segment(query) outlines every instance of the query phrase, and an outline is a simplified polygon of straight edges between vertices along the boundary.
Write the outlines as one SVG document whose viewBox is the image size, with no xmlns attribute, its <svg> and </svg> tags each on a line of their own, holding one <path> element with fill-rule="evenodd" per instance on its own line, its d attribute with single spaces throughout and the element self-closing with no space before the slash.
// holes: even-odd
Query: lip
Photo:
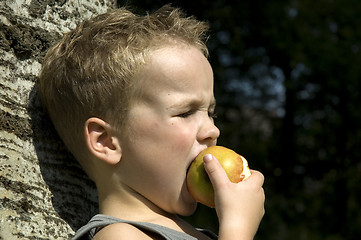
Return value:
<svg viewBox="0 0 361 240">
<path fill-rule="evenodd" d="M 191 165 L 195 159 L 195 156 L 192 161 L 189 164 L 186 171 L 185 179 L 183 187 L 183 191 L 185 191 L 186 199 L 188 199 L 187 201 L 191 202 L 192 203 L 197 202 L 190 193 L 189 190 L 187 180 L 188 171 L 189 171 Z"/>
<path fill-rule="evenodd" d="M 190 168 L 190 167 L 194 161 L 196 157 L 192 158 L 192 159 L 189 163 L 186 170 L 186 175 L 187 175 Z"/>
<path fill-rule="evenodd" d="M 195 202 L 193 201 L 197 202 L 192 196 L 189 191 L 187 183 L 187 178 L 188 172 L 192 164 L 195 160 L 198 155 L 205 149 L 208 147 L 204 147 L 202 148 L 195 154 L 193 156 L 191 159 L 192 159 L 189 163 L 187 167 L 185 181 L 185 187 L 187 194 L 188 198 L 189 196 L 190 201 Z"/>
<path fill-rule="evenodd" d="M 199 151 L 193 156 L 191 161 L 189 163 L 187 167 L 186 173 L 188 173 L 190 167 L 196 158 L 201 152 L 207 148 L 208 147 L 205 147 L 203 148 Z"/>
</svg>

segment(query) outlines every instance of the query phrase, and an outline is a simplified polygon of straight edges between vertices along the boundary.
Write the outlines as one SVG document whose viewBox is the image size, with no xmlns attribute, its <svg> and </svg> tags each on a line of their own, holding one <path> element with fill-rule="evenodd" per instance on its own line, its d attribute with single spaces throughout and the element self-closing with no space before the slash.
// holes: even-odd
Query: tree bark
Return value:
<svg viewBox="0 0 361 240">
<path fill-rule="evenodd" d="M 0 239 L 67 239 L 72 237 L 75 230 L 88 221 L 91 216 L 97 212 L 97 197 L 95 187 L 60 141 L 48 118 L 42 113 L 35 84 L 37 80 L 43 59 L 48 48 L 61 38 L 62 34 L 73 28 L 82 20 L 116 7 L 116 0 L 64 0 L 60 1 L 50 0 L 34 0 L 30 1 L 20 0 L 0 0 Z"/>
</svg>

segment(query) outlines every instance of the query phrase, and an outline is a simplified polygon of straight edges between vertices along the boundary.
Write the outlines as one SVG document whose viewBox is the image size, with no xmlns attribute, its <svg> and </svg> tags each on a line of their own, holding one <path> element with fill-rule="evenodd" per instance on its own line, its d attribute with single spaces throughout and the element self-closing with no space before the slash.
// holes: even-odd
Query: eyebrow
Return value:
<svg viewBox="0 0 361 240">
<path fill-rule="evenodd" d="M 176 103 L 170 106 L 168 109 L 181 108 L 190 106 L 193 107 L 197 107 L 202 105 L 203 103 L 202 101 L 195 99 L 188 101 L 183 101 L 179 103 Z M 214 96 L 213 96 L 210 104 L 209 107 L 214 108 L 216 105 L 216 100 Z"/>
</svg>

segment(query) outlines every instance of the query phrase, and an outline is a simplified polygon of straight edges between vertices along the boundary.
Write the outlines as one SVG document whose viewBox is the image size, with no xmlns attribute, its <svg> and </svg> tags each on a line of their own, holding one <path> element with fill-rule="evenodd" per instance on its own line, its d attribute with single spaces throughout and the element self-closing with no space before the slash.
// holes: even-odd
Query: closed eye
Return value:
<svg viewBox="0 0 361 240">
<path fill-rule="evenodd" d="M 208 109 L 208 116 L 213 119 L 217 117 L 217 113 L 216 115 L 215 110 L 216 105 L 215 102 L 211 104 Z"/>
<path fill-rule="evenodd" d="M 192 115 L 195 111 L 193 110 L 191 110 L 186 112 L 176 115 L 181 118 L 186 118 Z"/>
<path fill-rule="evenodd" d="M 192 115 L 196 112 L 198 111 L 194 109 L 192 109 L 177 115 L 177 117 L 184 118 L 190 117 Z M 208 116 L 213 119 L 216 118 L 217 118 L 217 114 L 215 113 L 214 106 L 212 106 L 208 111 Z"/>
<path fill-rule="evenodd" d="M 190 111 L 185 112 L 177 115 L 177 117 L 184 118 L 186 118 L 190 116 L 196 112 L 194 110 L 190 110 Z M 210 111 L 208 111 L 208 116 L 213 119 L 216 118 L 217 118 L 217 114 L 212 110 Z"/>
<path fill-rule="evenodd" d="M 208 111 L 208 116 L 213 119 L 217 118 L 217 114 L 212 110 L 213 111 Z"/>
</svg>

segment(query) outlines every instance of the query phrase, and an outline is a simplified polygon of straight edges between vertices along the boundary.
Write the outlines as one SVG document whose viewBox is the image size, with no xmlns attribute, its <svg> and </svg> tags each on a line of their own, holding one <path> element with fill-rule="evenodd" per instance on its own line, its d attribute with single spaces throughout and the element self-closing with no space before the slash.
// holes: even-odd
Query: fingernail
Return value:
<svg viewBox="0 0 361 240">
<path fill-rule="evenodd" d="M 210 154 L 206 154 L 203 158 L 203 161 L 206 162 L 210 162 L 213 158 L 214 157 Z"/>
</svg>

